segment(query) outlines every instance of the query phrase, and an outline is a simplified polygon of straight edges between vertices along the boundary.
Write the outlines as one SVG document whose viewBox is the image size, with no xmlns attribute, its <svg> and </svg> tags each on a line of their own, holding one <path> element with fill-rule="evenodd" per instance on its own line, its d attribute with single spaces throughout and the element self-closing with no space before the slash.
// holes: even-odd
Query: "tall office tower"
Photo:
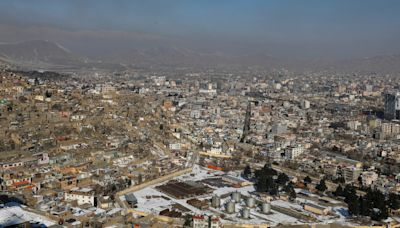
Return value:
<svg viewBox="0 0 400 228">
<path fill-rule="evenodd" d="M 398 92 L 386 92 L 384 96 L 385 101 L 384 114 L 384 118 L 388 120 L 400 120 L 400 93 Z"/>
</svg>

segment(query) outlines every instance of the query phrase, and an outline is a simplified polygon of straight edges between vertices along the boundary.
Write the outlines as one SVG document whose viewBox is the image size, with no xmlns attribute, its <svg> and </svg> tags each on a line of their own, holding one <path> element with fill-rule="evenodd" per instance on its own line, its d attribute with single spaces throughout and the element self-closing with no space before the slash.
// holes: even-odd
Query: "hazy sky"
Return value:
<svg viewBox="0 0 400 228">
<path fill-rule="evenodd" d="M 54 34 L 41 33 L 40 36 L 27 33 L 38 27 L 55 29 L 70 34 L 85 31 L 98 32 L 98 35 L 112 31 L 114 35 L 119 32 L 136 34 L 140 33 L 163 38 L 187 40 L 207 45 L 207 42 L 236 44 L 255 50 L 259 47 L 272 55 L 302 57 L 341 57 L 368 56 L 384 54 L 400 54 L 400 0 L 394 0 L 157 0 L 15 0 L 0 0 L 0 25 L 4 25 L 0 32 L 0 41 L 25 40 L 31 38 L 55 38 Z M 62 41 L 69 43 L 65 37 Z"/>
</svg>

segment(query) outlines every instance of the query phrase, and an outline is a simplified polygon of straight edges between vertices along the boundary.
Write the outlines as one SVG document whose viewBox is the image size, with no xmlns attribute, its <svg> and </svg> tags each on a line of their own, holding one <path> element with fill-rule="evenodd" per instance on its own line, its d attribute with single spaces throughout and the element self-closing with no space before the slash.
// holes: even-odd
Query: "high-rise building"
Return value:
<svg viewBox="0 0 400 228">
<path fill-rule="evenodd" d="M 362 172 L 362 168 L 358 166 L 361 166 L 357 164 L 356 166 L 351 166 L 343 168 L 343 176 L 345 180 L 346 183 L 350 183 L 355 182 L 359 179 L 358 178 Z"/>
<path fill-rule="evenodd" d="M 386 92 L 384 96 L 385 101 L 384 118 L 388 120 L 400 120 L 400 93 L 398 92 Z"/>
<path fill-rule="evenodd" d="M 307 100 L 303 100 L 301 103 L 301 108 L 304 109 L 309 109 L 310 107 L 310 102 Z"/>
</svg>

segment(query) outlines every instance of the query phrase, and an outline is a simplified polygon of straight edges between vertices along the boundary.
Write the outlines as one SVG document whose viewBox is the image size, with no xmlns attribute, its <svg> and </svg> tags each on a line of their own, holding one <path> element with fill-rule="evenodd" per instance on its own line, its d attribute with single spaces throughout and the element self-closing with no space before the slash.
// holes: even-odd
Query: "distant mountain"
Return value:
<svg viewBox="0 0 400 228">
<path fill-rule="evenodd" d="M 80 63 L 85 60 L 74 55 L 69 51 L 65 48 L 58 44 L 53 42 L 40 40 L 35 40 L 33 41 L 28 41 L 16 43 L 0 43 L 0 57 L 13 63 L 23 65 L 36 65 L 40 66 L 53 65 L 71 65 Z"/>
<path fill-rule="evenodd" d="M 240 54 L 233 55 L 220 52 L 201 52 L 174 46 L 167 47 L 163 46 L 149 48 L 137 48 L 106 58 L 109 61 L 121 63 L 128 65 L 139 66 L 159 66 L 182 67 L 186 66 L 199 67 L 231 66 L 242 67 L 259 67 L 272 70 L 284 68 L 289 70 L 301 72 L 308 71 L 318 71 L 327 70 L 347 73 L 356 72 L 362 72 L 369 73 L 373 72 L 380 73 L 400 73 L 400 55 L 377 56 L 368 58 L 360 58 L 341 60 L 309 59 L 303 59 L 277 58 L 264 53 Z"/>
<path fill-rule="evenodd" d="M 108 58 L 106 58 L 106 61 L 112 61 L 135 66 L 159 66 L 182 67 L 204 67 L 227 66 L 240 66 L 244 67 L 257 65 L 267 67 L 282 67 L 282 61 L 276 58 L 266 55 L 230 55 L 220 52 L 204 52 L 192 50 L 187 48 L 172 46 L 156 46 L 158 47 L 144 48 L 136 48 L 125 52 L 119 53 Z"/>
<path fill-rule="evenodd" d="M 115 52 L 98 56 L 95 60 L 80 56 L 58 44 L 54 42 L 39 40 L 30 41 L 15 43 L 0 43 L 0 60 L 29 69 L 43 69 L 56 71 L 69 70 L 95 69 L 116 70 L 120 70 L 126 68 L 123 66 L 138 67 L 252 67 L 258 67 L 270 70 L 283 68 L 297 72 L 325 70 L 350 73 L 357 72 L 396 73 L 400 73 L 400 55 L 375 56 L 377 57 L 329 61 L 319 59 L 315 60 L 297 59 L 286 59 L 273 57 L 262 51 L 243 54 L 230 54 L 220 51 L 213 52 L 187 48 L 176 45 L 167 44 L 142 47 L 129 48 L 125 51 Z M 120 45 L 111 43 L 105 48 L 112 49 L 113 45 Z M 98 49 L 102 49 L 101 44 Z"/>
<path fill-rule="evenodd" d="M 8 62 L 5 58 L 4 60 L 0 55 L 0 65 L 4 65 L 9 63 Z"/>
<path fill-rule="evenodd" d="M 113 68 L 120 69 L 122 65 L 97 62 L 92 61 L 89 59 L 73 53 L 59 44 L 54 42 L 41 40 L 33 40 L 31 41 L 27 41 L 15 43 L 0 43 L 0 59 L 21 67 L 32 69 L 37 69 L 39 68 L 51 70 L 73 69 L 94 68 Z"/>
<path fill-rule="evenodd" d="M 336 69 L 339 71 L 348 72 L 364 72 L 387 73 L 400 73 L 400 55 L 382 55 L 380 56 L 369 57 L 363 58 L 353 59 L 336 61 L 335 63 L 331 65 L 331 68 Z"/>
</svg>

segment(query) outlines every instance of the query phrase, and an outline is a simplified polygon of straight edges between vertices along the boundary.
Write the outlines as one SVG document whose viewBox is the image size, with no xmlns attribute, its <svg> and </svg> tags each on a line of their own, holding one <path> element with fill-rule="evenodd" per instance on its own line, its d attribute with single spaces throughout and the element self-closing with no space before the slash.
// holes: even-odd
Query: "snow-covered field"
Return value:
<svg viewBox="0 0 400 228">
<path fill-rule="evenodd" d="M 173 204 L 179 204 L 190 210 L 195 214 L 200 215 L 223 215 L 225 218 L 220 220 L 224 223 L 230 223 L 265 224 L 275 225 L 280 224 L 302 224 L 297 218 L 272 210 L 270 214 L 263 214 L 260 209 L 256 207 L 250 209 L 250 219 L 245 219 L 241 218 L 241 210 L 246 207 L 244 200 L 243 200 L 235 205 L 235 213 L 231 214 L 226 213 L 224 205 L 231 200 L 230 197 L 221 198 L 221 208 L 210 208 L 205 210 L 201 210 L 186 203 L 187 199 L 176 199 L 165 194 L 157 190 L 156 185 L 150 186 L 133 193 L 138 201 L 137 210 L 149 213 L 156 214 L 166 209 L 171 209 Z M 174 179 L 185 181 L 198 181 L 209 178 L 219 177 L 225 174 L 224 172 L 207 169 L 195 166 L 191 173 L 180 176 Z M 229 195 L 229 193 L 237 191 L 246 196 L 255 191 L 254 186 L 246 186 L 241 188 L 227 187 L 212 187 L 216 189 L 210 194 L 206 196 L 196 197 L 201 200 L 205 199 L 209 200 L 214 195 L 223 196 Z M 308 212 L 304 211 L 302 206 L 300 204 L 288 202 L 283 200 L 275 200 L 270 204 L 298 211 L 304 212 L 305 215 L 312 215 Z M 329 221 L 330 217 L 314 216 L 316 218 L 321 221 L 325 220 Z M 338 214 L 343 211 L 342 208 L 335 208 L 334 212 Z M 230 173 L 230 175 L 240 178 L 237 173 Z M 340 220 L 344 221 L 344 215 L 340 216 Z M 162 186 L 165 182 L 157 184 Z M 123 195 L 120 200 L 125 200 Z"/>
<path fill-rule="evenodd" d="M 43 216 L 25 210 L 19 206 L 10 206 L 12 207 L 8 207 L 0 208 L 0 227 L 3 227 L 10 226 L 26 222 L 36 223 L 41 224 L 46 226 L 50 226 L 55 224 L 55 222 Z"/>
</svg>

